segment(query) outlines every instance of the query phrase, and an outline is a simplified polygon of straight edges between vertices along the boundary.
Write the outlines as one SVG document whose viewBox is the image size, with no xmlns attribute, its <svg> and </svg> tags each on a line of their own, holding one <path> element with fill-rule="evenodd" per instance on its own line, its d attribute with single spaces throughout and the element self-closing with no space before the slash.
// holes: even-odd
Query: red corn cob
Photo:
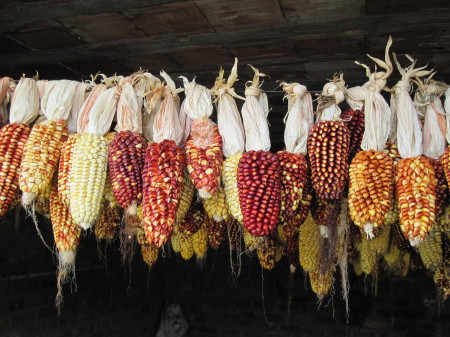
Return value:
<svg viewBox="0 0 450 337">
<path fill-rule="evenodd" d="M 216 221 L 212 218 L 206 216 L 205 219 L 207 227 L 208 237 L 208 242 L 210 247 L 214 249 L 218 249 L 221 243 L 225 240 L 227 232 L 227 225 L 225 221 Z"/>
<path fill-rule="evenodd" d="M 441 159 L 430 159 L 431 163 L 433 166 L 435 172 L 436 182 L 436 218 L 442 214 L 445 207 L 448 203 L 449 194 L 448 185 L 445 175 L 444 171 L 444 167 L 442 163 Z"/>
<path fill-rule="evenodd" d="M 171 140 L 163 140 L 162 142 L 149 145 L 147 149 L 143 174 L 143 215 L 144 227 L 149 244 L 155 244 L 159 247 L 166 243 L 170 237 L 175 220 L 179 200 L 181 196 L 184 168 L 184 155 L 181 149 Z"/>
<path fill-rule="evenodd" d="M 239 162 L 238 169 L 238 179 L 239 199 L 244 221 L 244 225 L 251 234 L 255 236 L 266 236 L 273 233 L 279 220 L 280 204 L 280 192 L 279 166 L 277 156 L 269 152 L 261 151 L 250 151 L 243 154 Z"/>
<path fill-rule="evenodd" d="M 348 109 L 341 113 L 340 118 L 343 120 L 349 131 L 350 137 L 349 164 L 355 156 L 357 152 L 361 151 L 361 147 L 360 147 L 364 133 L 365 127 L 365 116 L 364 111 Z"/>
<path fill-rule="evenodd" d="M 178 227 L 179 232 L 184 233 L 191 235 L 197 232 L 200 228 L 204 222 L 205 214 L 203 210 L 200 201 L 192 204 L 189 210 L 184 219 L 180 223 Z"/>
</svg>

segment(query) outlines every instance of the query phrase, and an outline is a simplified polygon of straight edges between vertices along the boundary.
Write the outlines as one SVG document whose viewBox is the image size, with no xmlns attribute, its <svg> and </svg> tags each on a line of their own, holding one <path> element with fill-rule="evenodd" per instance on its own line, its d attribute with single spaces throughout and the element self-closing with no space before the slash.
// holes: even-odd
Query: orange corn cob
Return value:
<svg viewBox="0 0 450 337">
<path fill-rule="evenodd" d="M 218 131 L 218 127 L 213 125 L 212 121 L 207 118 L 202 120 L 194 120 L 192 123 L 192 130 L 190 136 L 185 145 L 187 169 L 196 188 L 198 189 L 200 197 L 207 198 L 216 193 L 219 187 L 223 159 L 222 148 L 222 138 Z"/>
<path fill-rule="evenodd" d="M 155 244 L 159 247 L 167 242 L 170 236 L 176 217 L 176 213 L 182 189 L 184 169 L 184 155 L 180 148 L 171 140 L 165 140 L 160 143 L 154 143 L 148 146 L 145 161 L 143 176 L 143 215 L 144 227 L 149 244 Z"/>
<path fill-rule="evenodd" d="M 410 242 L 412 246 L 418 246 L 430 230 L 435 221 L 436 180 L 433 166 L 428 158 L 420 156 L 412 158 L 406 158 L 399 161 L 396 167 L 396 175 L 395 179 L 396 185 L 396 198 L 399 206 L 400 214 L 399 213 L 401 229 L 404 235 Z"/>
<path fill-rule="evenodd" d="M 393 160 L 394 164 L 397 164 L 402 158 L 399 152 L 398 148 L 396 144 L 391 142 L 387 142 L 383 151 L 381 152 L 388 154 L 391 159 Z"/>
<path fill-rule="evenodd" d="M 62 148 L 60 158 L 58 172 L 58 194 L 61 201 L 68 205 L 69 205 L 69 176 L 71 168 L 72 151 L 75 144 L 80 135 L 81 134 L 74 134 L 69 136 L 68 140 L 64 144 Z"/>
<path fill-rule="evenodd" d="M 109 153 L 108 158 L 112 189 L 119 205 L 133 215 L 137 206 L 142 201 L 142 190 L 143 186 L 142 179 L 142 171 L 144 166 L 145 154 L 147 147 L 147 141 L 137 133 L 129 131 L 124 131 L 116 134 L 114 138 L 109 145 Z"/>
<path fill-rule="evenodd" d="M 373 229 L 382 225 L 392 205 L 393 198 L 394 166 L 392 161 L 387 154 L 372 150 L 357 153 L 350 166 L 350 176 L 348 200 L 351 220 L 369 236 L 373 238 Z"/>
<path fill-rule="evenodd" d="M 31 130 L 27 124 L 19 123 L 12 123 L 4 126 L 0 131 L 0 189 L 1 193 L 0 200 L 0 218 L 5 216 L 6 213 L 11 209 L 13 202 L 19 191 L 19 170 L 25 145 Z"/>
<path fill-rule="evenodd" d="M 46 188 L 49 184 L 57 167 L 62 147 L 68 136 L 67 124 L 65 120 L 60 120 L 56 122 L 51 121 L 41 124 L 36 124 L 33 128 L 26 143 L 22 158 L 19 182 L 20 189 L 24 192 L 22 202 L 25 206 L 30 205 L 36 195 Z"/>
<path fill-rule="evenodd" d="M 322 121 L 313 125 L 308 136 L 308 152 L 310 164 L 312 184 L 315 191 L 321 199 L 328 200 L 339 199 L 342 195 L 347 182 L 348 170 L 348 161 L 350 146 L 350 137 L 348 129 L 343 122 L 333 121 Z"/>
<path fill-rule="evenodd" d="M 443 213 L 445 207 L 448 203 L 449 193 L 448 188 L 448 184 L 445 176 L 444 169 L 441 159 L 430 159 L 431 163 L 433 166 L 435 172 L 436 182 L 436 218 Z"/>
<path fill-rule="evenodd" d="M 238 169 L 238 178 L 239 200 L 243 216 L 244 227 L 254 236 L 266 236 L 274 233 L 276 226 L 279 222 L 281 187 L 279 176 L 279 166 L 277 156 L 269 152 L 261 151 L 250 151 L 243 154 L 239 162 Z"/>
</svg>

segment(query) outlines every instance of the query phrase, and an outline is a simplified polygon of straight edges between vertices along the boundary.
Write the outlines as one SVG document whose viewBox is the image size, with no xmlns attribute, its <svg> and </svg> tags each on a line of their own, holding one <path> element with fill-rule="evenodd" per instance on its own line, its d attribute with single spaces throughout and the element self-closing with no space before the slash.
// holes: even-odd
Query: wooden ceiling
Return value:
<svg viewBox="0 0 450 337">
<path fill-rule="evenodd" d="M 0 0 L 0 76 L 8 75 L 17 78 L 24 73 L 30 77 L 38 70 L 41 78 L 56 79 L 88 79 L 90 74 L 100 71 L 108 75 L 115 73 L 127 75 L 142 67 L 157 75 L 162 68 L 172 75 L 197 76 L 197 82 L 211 87 L 221 65 L 230 70 L 235 56 L 239 58 L 240 87 L 251 78 L 251 72 L 246 65 L 250 63 L 271 76 L 264 89 L 275 89 L 277 80 L 297 81 L 308 86 L 309 90 L 320 90 L 324 83 L 336 72 L 342 71 L 347 84 L 353 85 L 365 83 L 364 69 L 354 63 L 355 60 L 373 65 L 366 57 L 367 52 L 377 57 L 382 55 L 389 33 L 394 37 L 392 51 L 402 54 L 408 53 L 417 58 L 420 65 L 428 64 L 439 71 L 437 77 L 450 83 L 450 0 L 278 0 L 193 0 L 187 1 L 165 0 Z M 394 74 L 389 83 L 394 84 L 398 76 Z"/>
</svg>

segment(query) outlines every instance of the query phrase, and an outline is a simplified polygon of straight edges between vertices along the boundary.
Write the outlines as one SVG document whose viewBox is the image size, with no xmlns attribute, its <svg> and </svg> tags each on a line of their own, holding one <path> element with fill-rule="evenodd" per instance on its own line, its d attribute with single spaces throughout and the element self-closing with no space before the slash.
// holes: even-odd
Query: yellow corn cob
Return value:
<svg viewBox="0 0 450 337">
<path fill-rule="evenodd" d="M 242 224 L 243 220 L 243 215 L 240 208 L 239 198 L 239 194 L 237 186 L 237 177 L 238 165 L 242 154 L 237 154 L 229 156 L 224 162 L 223 165 L 222 176 L 222 180 L 226 197 L 226 201 L 231 215 Z"/>
<path fill-rule="evenodd" d="M 180 252 L 181 256 L 184 260 L 188 260 L 192 258 L 194 254 L 194 250 L 190 237 L 191 236 L 184 233 L 178 233 L 180 248 Z"/>
<path fill-rule="evenodd" d="M 21 191 L 24 192 L 22 198 L 22 203 L 26 206 L 30 205 L 36 196 L 47 188 L 51 181 L 54 173 L 57 167 L 62 147 L 67 138 L 68 134 L 67 126 L 65 120 L 60 120 L 57 122 L 51 121 L 41 124 L 35 124 L 26 143 L 22 158 L 20 173 L 19 184 Z"/>
<path fill-rule="evenodd" d="M 277 225 L 277 236 L 279 240 L 283 243 L 286 243 L 286 236 L 284 231 L 284 227 L 283 225 L 279 225 L 278 227 Z"/>
<path fill-rule="evenodd" d="M 181 249 L 180 242 L 180 238 L 178 234 L 177 227 L 175 227 L 173 231 L 170 239 L 171 241 L 172 248 L 175 253 L 180 253 Z"/>
<path fill-rule="evenodd" d="M 205 221 L 200 229 L 195 233 L 190 236 L 194 252 L 198 260 L 199 259 L 204 259 L 206 256 L 207 251 L 208 247 L 208 235 Z"/>
<path fill-rule="evenodd" d="M 313 291 L 319 299 L 323 299 L 330 291 L 334 281 L 333 272 L 333 268 L 330 266 L 323 275 L 320 271 L 311 271 L 309 274 L 311 287 Z"/>
<path fill-rule="evenodd" d="M 159 250 L 157 246 L 148 244 L 149 245 L 141 245 L 141 253 L 143 257 L 144 262 L 150 267 L 157 261 L 159 253 Z"/>
<path fill-rule="evenodd" d="M 189 174 L 186 170 L 183 177 L 183 183 L 180 200 L 176 214 L 176 224 L 179 224 L 185 217 L 190 207 L 194 197 L 195 191 L 195 187 L 190 178 Z"/>
<path fill-rule="evenodd" d="M 103 195 L 105 186 L 108 156 L 107 155 L 107 143 L 105 137 L 89 133 L 83 133 L 76 142 L 73 151 L 72 165 L 70 175 L 69 201 L 73 220 L 83 228 L 87 229 L 91 227 L 99 216 L 101 211 Z"/>
<path fill-rule="evenodd" d="M 440 268 L 443 262 L 442 234 L 438 226 L 433 226 L 431 231 L 419 247 L 419 253 L 425 267 L 429 270 L 433 272 Z"/>
<path fill-rule="evenodd" d="M 450 265 L 446 265 L 436 270 L 433 277 L 435 284 L 440 296 L 445 300 L 446 300 L 448 296 L 450 296 Z"/>
<path fill-rule="evenodd" d="M 114 237 L 118 232 L 120 224 L 120 211 L 119 207 L 115 207 L 111 208 L 109 205 L 105 205 L 98 220 L 96 222 L 94 228 L 95 235 L 98 240 L 110 240 L 114 239 Z"/>
<path fill-rule="evenodd" d="M 219 187 L 218 191 L 213 195 L 206 199 L 202 199 L 202 201 L 206 214 L 210 217 L 219 222 L 228 220 L 229 216 L 228 206 L 227 205 L 224 191 L 222 187 Z"/>
<path fill-rule="evenodd" d="M 243 228 L 243 234 L 244 242 L 246 249 L 250 252 L 254 251 L 257 247 L 258 245 L 259 238 L 252 235 L 250 233 L 246 228 Z"/>
<path fill-rule="evenodd" d="M 445 207 L 442 215 L 440 216 L 439 217 L 436 224 L 437 225 L 439 226 L 441 231 L 445 233 L 449 233 L 450 236 L 450 205 L 449 205 Z"/>
<path fill-rule="evenodd" d="M 275 267 L 276 259 L 276 240 L 274 236 L 270 236 L 262 238 L 257 247 L 257 254 L 260 264 L 264 269 L 269 270 L 273 269 Z"/>
<path fill-rule="evenodd" d="M 61 200 L 63 202 L 67 205 L 69 205 L 69 176 L 71 169 L 71 163 L 73 151 L 73 148 L 77 140 L 80 136 L 80 134 L 72 134 L 64 144 L 62 148 L 60 158 L 58 170 L 58 193 Z"/>
<path fill-rule="evenodd" d="M 383 226 L 378 230 L 377 237 L 371 240 L 370 239 L 370 244 L 374 246 L 375 246 L 375 250 L 376 252 L 380 257 L 387 253 L 389 246 L 391 235 L 391 226 Z"/>
<path fill-rule="evenodd" d="M 357 258 L 353 260 L 353 265 L 354 271 L 357 276 L 361 276 L 363 273 L 361 261 L 360 257 Z"/>
<path fill-rule="evenodd" d="M 103 196 L 103 197 L 111 208 L 117 207 L 118 205 L 117 201 L 113 192 L 111 182 L 109 171 L 106 173 L 105 186 Z M 141 208 L 141 214 L 142 212 L 142 207 L 143 206 L 139 205 Z"/>
<path fill-rule="evenodd" d="M 386 215 L 383 225 L 393 225 L 398 221 L 399 217 L 399 211 L 397 203 L 394 199 L 391 205 L 391 207 L 389 211 Z"/>
<path fill-rule="evenodd" d="M 383 257 L 385 261 L 386 261 L 390 268 L 399 262 L 400 254 L 401 253 L 399 249 L 395 243 L 391 240 L 388 251 L 387 252 Z"/>
<path fill-rule="evenodd" d="M 368 275 L 372 274 L 377 272 L 377 268 L 378 258 L 376 251 L 376 247 L 371 242 L 376 239 L 371 240 L 363 238 L 361 242 L 361 248 L 360 252 L 361 266 L 363 272 Z"/>
<path fill-rule="evenodd" d="M 300 264 L 305 271 L 312 271 L 317 270 L 319 262 L 319 256 L 321 241 L 322 239 L 319 228 L 316 224 L 312 218 L 310 213 L 307 218 L 303 224 L 300 228 L 299 233 L 299 256 Z"/>
</svg>

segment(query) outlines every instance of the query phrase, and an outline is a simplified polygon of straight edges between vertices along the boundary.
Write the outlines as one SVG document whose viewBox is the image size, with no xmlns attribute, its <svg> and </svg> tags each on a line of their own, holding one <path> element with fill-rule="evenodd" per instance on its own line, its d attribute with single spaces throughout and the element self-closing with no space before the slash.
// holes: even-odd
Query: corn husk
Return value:
<svg viewBox="0 0 450 337">
<path fill-rule="evenodd" d="M 446 122 L 447 126 L 446 131 L 446 138 L 448 143 L 450 143 L 450 86 L 445 92 L 445 98 L 444 107 L 446 114 Z"/>
<path fill-rule="evenodd" d="M 71 111 L 67 120 L 68 130 L 69 134 L 76 133 L 77 131 L 77 122 L 79 113 L 86 99 L 86 93 L 89 87 L 89 84 L 83 82 L 79 82 L 76 88 L 73 101 Z"/>
<path fill-rule="evenodd" d="M 99 96 L 107 90 L 107 86 L 104 84 L 99 84 L 94 87 L 89 94 L 82 106 L 78 115 L 77 124 L 77 133 L 82 133 L 84 132 L 89 121 L 89 115 L 95 103 Z"/>
<path fill-rule="evenodd" d="M 195 79 L 190 83 L 186 77 L 181 76 L 184 85 L 186 97 L 184 101 L 184 111 L 189 118 L 193 120 L 198 119 L 203 119 L 208 118 L 212 115 L 213 109 L 211 98 L 211 91 L 207 88 L 196 83 L 195 84 Z"/>
<path fill-rule="evenodd" d="M 142 133 L 142 115 L 140 110 L 140 106 L 137 98 L 135 90 L 133 86 L 131 77 L 126 77 L 122 83 L 120 97 L 118 101 L 117 110 L 117 124 L 114 130 L 118 132 L 125 131 L 129 131 L 133 132 Z"/>
<path fill-rule="evenodd" d="M 71 111 L 76 89 L 79 83 L 80 82 L 65 80 L 58 80 L 56 81 L 51 81 L 47 83 L 45 93 L 41 101 L 41 105 L 42 111 L 47 120 L 53 121 L 57 121 L 62 119 L 67 120 Z"/>
<path fill-rule="evenodd" d="M 318 101 L 316 122 L 325 121 L 338 121 L 341 114 L 341 110 L 339 106 L 345 99 L 346 88 L 345 87 L 345 82 L 343 78 L 343 73 L 338 76 L 335 74 L 332 80 L 325 84 L 323 88 L 322 92 L 319 96 Z"/>
<path fill-rule="evenodd" d="M 156 113 L 159 109 L 162 102 L 162 95 L 155 95 L 155 93 L 159 91 L 162 86 L 161 80 L 149 73 L 144 73 L 142 81 L 138 81 L 135 86 L 135 90 L 137 94 L 139 100 L 142 92 L 143 99 L 142 120 L 143 135 L 147 140 L 152 141 L 153 139 L 153 128 L 154 120 Z"/>
<path fill-rule="evenodd" d="M 89 113 L 89 120 L 84 131 L 84 132 L 102 136 L 108 132 L 110 128 L 112 122 L 116 111 L 118 100 L 117 89 L 116 87 L 112 87 L 107 90 L 98 96 L 93 105 Z"/>
<path fill-rule="evenodd" d="M 16 88 L 11 102 L 10 115 L 10 123 L 22 123 L 29 124 L 33 122 L 38 116 L 39 112 L 39 95 L 35 79 L 29 78 L 21 78 Z"/>
</svg>

